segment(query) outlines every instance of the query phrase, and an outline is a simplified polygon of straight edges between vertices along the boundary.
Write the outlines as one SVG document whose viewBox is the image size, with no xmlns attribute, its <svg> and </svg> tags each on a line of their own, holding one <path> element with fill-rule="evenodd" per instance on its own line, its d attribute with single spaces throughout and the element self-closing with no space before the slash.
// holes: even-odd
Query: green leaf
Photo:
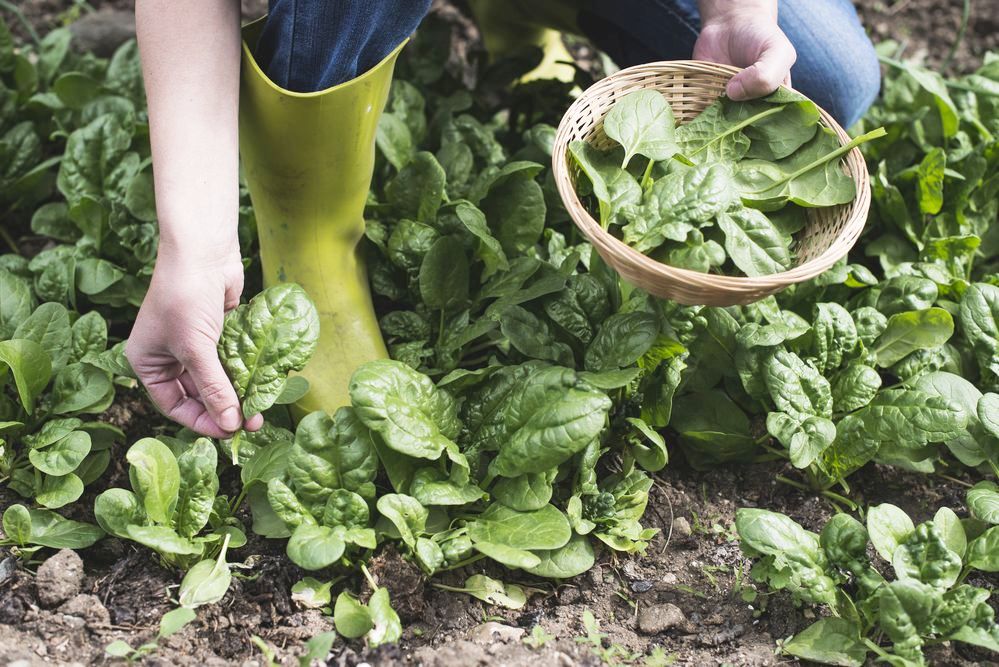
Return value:
<svg viewBox="0 0 999 667">
<path fill-rule="evenodd" d="M 527 600 L 527 595 L 522 587 L 514 584 L 507 584 L 503 582 L 481 574 L 476 574 L 467 578 L 463 587 L 457 588 L 448 587 L 447 590 L 454 592 L 462 592 L 489 604 L 515 610 L 523 607 Z"/>
<path fill-rule="evenodd" d="M 201 555 L 205 549 L 203 544 L 194 542 L 180 535 L 175 531 L 167 526 L 149 525 L 145 526 L 133 525 L 127 525 L 126 534 L 128 538 L 162 554 L 183 556 L 192 555 Z"/>
<path fill-rule="evenodd" d="M 929 349 L 942 345 L 949 340 L 954 330 L 953 319 L 948 312 L 940 308 L 930 308 L 925 310 L 898 313 L 890 317 L 886 328 L 875 342 L 873 351 L 876 356 L 878 365 L 882 367 L 891 366 L 912 352 L 919 349 Z"/>
<path fill-rule="evenodd" d="M 30 509 L 28 512 L 31 524 L 31 543 L 54 549 L 81 549 L 91 546 L 104 536 L 104 532 L 96 526 L 82 522 L 67 519 L 52 511 Z"/>
<path fill-rule="evenodd" d="M 468 299 L 469 281 L 469 268 L 462 242 L 457 236 L 451 235 L 438 238 L 424 257 L 419 272 L 419 283 L 420 293 L 427 307 L 439 310 L 451 311 L 462 307 Z"/>
<path fill-rule="evenodd" d="M 457 437 L 461 427 L 455 402 L 447 392 L 436 388 L 430 379 L 398 361 L 376 360 L 362 365 L 353 375 L 349 384 L 349 392 L 356 414 L 367 427 L 378 433 L 388 447 L 400 453 L 417 458 L 437 459 L 448 446 L 454 446 L 453 439 Z"/>
<path fill-rule="evenodd" d="M 139 500 L 134 493 L 124 489 L 116 488 L 111 488 L 97 496 L 94 506 L 94 512 L 97 523 L 107 533 L 122 538 L 128 538 L 128 525 L 143 525 L 146 521 L 145 513 Z"/>
<path fill-rule="evenodd" d="M 653 346 L 659 333 L 659 323 L 653 315 L 644 311 L 615 313 L 601 323 L 592 341 L 586 350 L 584 366 L 590 371 L 607 371 L 631 366 Z"/>
<path fill-rule="evenodd" d="M 895 550 L 914 533 L 915 527 L 912 521 L 904 511 L 893 505 L 886 503 L 869 508 L 867 518 L 867 528 L 871 542 L 880 556 L 887 561 L 891 563 Z"/>
<path fill-rule="evenodd" d="M 680 150 L 675 138 L 675 128 L 676 124 L 672 110 L 664 95 L 657 90 L 647 89 L 629 93 L 617 99 L 603 120 L 603 129 L 607 136 L 622 145 L 626 151 L 621 168 L 626 168 L 634 155 L 642 155 L 654 161 L 664 161 L 669 159 Z"/>
<path fill-rule="evenodd" d="M 868 649 L 862 640 L 860 630 L 855 624 L 845 618 L 822 618 L 781 645 L 782 652 L 799 658 L 824 664 L 839 665 L 846 667 L 859 667 L 865 663 Z"/>
<path fill-rule="evenodd" d="M 423 222 L 431 223 L 436 219 L 438 210 L 444 200 L 446 174 L 432 153 L 421 151 L 416 153 L 413 157 L 385 187 L 385 193 L 388 201 L 395 209 L 399 216 Z"/>
<path fill-rule="evenodd" d="M 336 562 L 343 554 L 346 546 L 339 533 L 331 528 L 307 523 L 302 523 L 295 528 L 287 544 L 287 554 L 294 563 L 307 570 L 318 570 L 329 566 Z"/>
<path fill-rule="evenodd" d="M 30 340 L 40 344 L 52 361 L 52 368 L 54 372 L 63 368 L 68 361 L 71 345 L 72 333 L 68 310 L 59 303 L 43 303 L 26 319 L 20 323 L 14 333 L 13 338 Z"/>
<path fill-rule="evenodd" d="M 347 592 L 343 591 L 338 596 L 334 607 L 333 618 L 337 632 L 348 639 L 356 639 L 364 636 L 374 628 L 374 622 L 370 611 Z"/>
<path fill-rule="evenodd" d="M 812 416 L 831 417 L 833 403 L 830 383 L 814 367 L 808 364 L 795 354 L 784 350 L 779 350 L 774 353 L 766 367 L 765 383 L 777 407 L 799 421 L 804 421 Z"/>
<path fill-rule="evenodd" d="M 899 580 L 914 579 L 938 589 L 948 589 L 956 583 L 962 568 L 962 560 L 960 555 L 948 548 L 933 522 L 927 522 L 917 527 L 892 553 L 892 564 Z"/>
<path fill-rule="evenodd" d="M 982 396 L 976 408 L 976 411 L 981 424 L 987 433 L 993 437 L 999 438 L 999 394 L 991 393 L 987 393 Z"/>
<path fill-rule="evenodd" d="M 918 202 L 921 213 L 929 215 L 935 215 L 941 211 L 944 199 L 944 185 L 945 171 L 947 164 L 946 154 L 943 148 L 935 147 L 924 156 L 917 169 Z"/>
<path fill-rule="evenodd" d="M 315 350 L 319 335 L 318 313 L 310 298 L 300 286 L 293 284 L 280 284 L 269 288 L 252 298 L 248 304 L 239 306 L 226 315 L 218 347 L 220 359 L 243 402 L 243 414 L 248 418 L 271 407 L 283 391 L 289 372 L 302 370 Z"/>
<path fill-rule="evenodd" d="M 172 636 L 178 632 L 191 622 L 196 619 L 196 613 L 191 609 L 185 607 L 181 607 L 165 613 L 161 618 L 159 626 L 158 638 L 166 638 Z"/>
<path fill-rule="evenodd" d="M 552 505 L 547 505 L 539 510 L 528 512 L 518 512 L 498 504 L 492 504 L 481 514 L 468 524 L 468 534 L 474 543 L 484 542 L 526 551 L 557 549 L 567 544 L 572 534 L 568 521 L 564 514 Z"/>
<path fill-rule="evenodd" d="M 51 376 L 51 365 L 49 357 L 40 345 L 32 341 L 15 339 L 15 340 L 0 341 L 0 361 L 11 370 L 20 401 L 26 412 L 30 414 L 34 411 L 34 402 L 47 385 Z M 4 380 L 5 370 L 0 376 L 0 381 Z"/>
<path fill-rule="evenodd" d="M 577 576 L 591 569 L 596 561 L 592 545 L 586 537 L 574 534 L 567 544 L 557 549 L 549 550 L 537 550 L 533 552 L 540 560 L 539 564 L 526 568 L 528 572 L 537 576 L 556 579 L 566 579 Z"/>
<path fill-rule="evenodd" d="M 131 446 L 126 455 L 126 459 L 131 464 L 130 473 L 133 490 L 142 503 L 144 510 L 149 519 L 162 526 L 170 526 L 177 503 L 181 484 L 179 463 L 168 447 L 154 438 L 143 438 Z"/>
<path fill-rule="evenodd" d="M 372 646 L 398 642 L 402 634 L 402 628 L 400 618 L 391 605 L 388 589 L 379 587 L 372 595 L 368 603 L 368 607 L 374 627 L 369 632 L 367 636 L 368 643 Z"/>
<path fill-rule="evenodd" d="M 976 283 L 967 288 L 961 298 L 960 317 L 962 332 L 972 347 L 981 367 L 990 372 L 993 378 L 999 377 L 999 362 L 996 357 L 999 353 L 999 286 Z"/>
<path fill-rule="evenodd" d="M 214 444 L 206 438 L 200 438 L 175 458 L 180 480 L 177 495 L 177 499 L 173 515 L 173 524 L 179 534 L 189 538 L 197 535 L 208 522 L 219 487 L 219 481 L 216 471 L 218 455 Z"/>
<path fill-rule="evenodd" d="M 993 526 L 969 543 L 965 559 L 966 566 L 987 572 L 999 572 L 999 527 Z"/>
<path fill-rule="evenodd" d="M 391 521 L 399 533 L 404 543 L 411 548 L 415 548 L 417 538 L 425 532 L 428 512 L 415 498 L 401 494 L 386 494 L 378 498 L 377 507 L 380 514 Z"/>
<path fill-rule="evenodd" d="M 880 391 L 871 403 L 857 414 L 863 421 L 868 437 L 878 440 L 894 442 L 909 449 L 929 443 L 949 441 L 960 436 L 968 424 L 968 416 L 958 403 L 951 400 L 912 389 L 888 389 Z"/>
<path fill-rule="evenodd" d="M 191 609 L 208 604 L 213 604 L 220 601 L 228 590 L 231 583 L 232 578 L 229 566 L 224 560 L 224 551 L 218 560 L 212 559 L 199 561 L 185 575 L 180 585 L 178 600 L 182 606 Z"/>
<path fill-rule="evenodd" d="M 736 267 L 746 275 L 752 277 L 762 276 L 787 270 L 791 264 L 791 257 L 787 241 L 774 224 L 767 216 L 758 210 L 742 207 L 729 212 L 718 213 L 717 224 L 725 234 L 725 248 Z"/>
<path fill-rule="evenodd" d="M 37 503 L 49 509 L 58 509 L 76 501 L 80 498 L 84 490 L 83 482 L 77 475 L 71 473 L 61 476 L 55 476 L 47 475 L 43 477 L 41 485 L 35 496 Z"/>
<path fill-rule="evenodd" d="M 4 269 L 0 269 L 0 293 L 4 293 L 4 298 L 0 303 L 0 339 L 7 339 L 11 338 L 18 325 L 29 317 L 34 309 L 35 302 L 31 287 L 24 279 Z"/>
<path fill-rule="evenodd" d="M 27 508 L 20 504 L 13 504 L 6 509 L 3 514 L 2 521 L 3 529 L 6 536 L 13 544 L 20 546 L 25 546 L 31 543 L 31 530 L 32 526 L 31 517 Z"/>
<path fill-rule="evenodd" d="M 972 516 L 982 521 L 992 524 L 999 524 L 999 486 L 989 481 L 981 481 L 967 492 L 967 505 Z"/>
<path fill-rule="evenodd" d="M 642 189 L 637 180 L 627 171 L 620 166 L 611 154 L 604 153 L 583 141 L 576 140 L 570 143 L 569 148 L 570 153 L 590 183 L 599 204 L 601 225 L 606 228 L 612 222 L 616 222 L 619 215 L 626 206 L 636 206 L 642 201 Z"/>
<path fill-rule="evenodd" d="M 91 449 L 91 437 L 84 431 L 74 431 L 56 442 L 41 449 L 31 449 L 28 453 L 29 459 L 34 466 L 46 474 L 56 476 L 67 475 L 75 470 L 89 453 Z"/>
<path fill-rule="evenodd" d="M 331 417 L 321 412 L 312 413 L 301 420 L 295 435 L 294 445 L 288 455 L 288 477 L 301 501 L 310 506 L 320 507 L 324 505 L 332 489 L 341 488 L 357 493 L 368 500 L 375 497 L 374 481 L 378 472 L 378 460 L 370 432 L 358 418 L 354 409 L 344 406 Z"/>
</svg>

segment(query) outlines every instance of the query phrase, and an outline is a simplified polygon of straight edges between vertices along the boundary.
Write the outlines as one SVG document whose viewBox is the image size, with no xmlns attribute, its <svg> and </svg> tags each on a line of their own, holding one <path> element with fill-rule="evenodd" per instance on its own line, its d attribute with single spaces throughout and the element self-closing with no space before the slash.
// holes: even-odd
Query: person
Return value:
<svg viewBox="0 0 999 667">
<path fill-rule="evenodd" d="M 238 305 L 244 283 L 237 234 L 240 119 L 254 124 L 254 132 L 276 136 L 243 138 L 243 163 L 253 154 L 248 177 L 260 228 L 267 205 L 267 179 L 283 177 L 268 166 L 267 151 L 281 152 L 292 120 L 278 118 L 269 129 L 249 110 L 240 111 L 241 11 L 237 1 L 137 0 L 137 32 L 148 103 L 160 243 L 151 283 L 127 344 L 126 355 L 156 406 L 169 418 L 204 435 L 223 438 L 241 427 L 254 431 L 263 424 L 260 414 L 244 419 L 236 393 L 219 360 L 216 349 L 224 313 Z M 763 96 L 790 82 L 847 126 L 856 121 L 879 94 L 880 70 L 875 52 L 849 0 L 507 0 L 498 13 L 528 16 L 541 5 L 569 6 L 579 30 L 622 67 L 650 61 L 695 58 L 746 68 L 729 82 L 726 93 L 735 100 Z M 355 137 L 363 159 L 348 162 L 341 170 L 362 172 L 351 187 L 364 190 L 358 206 L 343 215 L 360 221 L 373 158 L 374 125 L 385 102 L 393 55 L 429 11 L 430 0 L 270 0 L 267 21 L 258 28 L 249 64 L 287 99 L 301 104 L 376 70 L 388 68 L 381 92 L 346 115 L 369 127 Z M 323 327 L 327 347 L 336 346 L 337 327 Z M 272 210 L 293 211 L 296 203 L 287 199 Z M 297 173 L 322 160 L 314 154 Z M 316 179 L 307 189 L 318 192 L 325 186 Z M 269 268 L 284 277 L 288 256 L 282 266 Z M 334 148 L 343 143 L 342 136 L 330 138 Z M 351 301 L 364 308 L 366 294 Z M 268 250 L 261 230 L 261 254 Z M 282 228 L 300 223 L 281 219 Z M 304 218 L 318 207 L 302 208 Z M 493 0 L 473 0 L 475 8 Z"/>
</svg>

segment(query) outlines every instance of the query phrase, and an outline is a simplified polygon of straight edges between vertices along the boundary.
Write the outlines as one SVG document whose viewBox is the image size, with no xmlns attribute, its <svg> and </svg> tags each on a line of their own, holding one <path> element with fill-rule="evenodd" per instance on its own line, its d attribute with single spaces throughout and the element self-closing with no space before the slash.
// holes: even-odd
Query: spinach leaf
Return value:
<svg viewBox="0 0 999 667">
<path fill-rule="evenodd" d="M 657 90 L 647 89 L 629 93 L 616 100 L 604 118 L 603 127 L 607 136 L 623 146 L 625 150 L 622 168 L 627 168 L 630 161 L 636 155 L 642 155 L 654 161 L 668 160 L 680 150 L 675 139 L 675 121 L 672 109 L 664 96 Z"/>
</svg>

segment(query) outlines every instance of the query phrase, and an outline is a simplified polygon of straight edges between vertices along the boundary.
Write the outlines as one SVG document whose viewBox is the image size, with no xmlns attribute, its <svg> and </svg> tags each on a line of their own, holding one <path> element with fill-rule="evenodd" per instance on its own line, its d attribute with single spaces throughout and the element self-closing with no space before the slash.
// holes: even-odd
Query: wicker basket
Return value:
<svg viewBox="0 0 999 667">
<path fill-rule="evenodd" d="M 870 186 L 866 163 L 856 147 L 843 158 L 843 165 L 857 185 L 857 196 L 851 204 L 809 210 L 806 228 L 796 235 L 794 248 L 796 266 L 787 271 L 760 277 L 740 277 L 709 274 L 665 265 L 637 251 L 602 229 L 581 203 L 573 185 L 580 171 L 568 154 L 568 145 L 575 140 L 584 140 L 604 149 L 613 143 L 603 133 L 603 119 L 618 98 L 640 89 L 653 88 L 665 94 L 679 123 L 692 119 L 724 92 L 727 81 L 740 70 L 733 67 L 700 61 L 670 61 L 645 64 L 622 70 L 590 87 L 571 105 L 559 125 L 553 149 L 553 170 L 559 193 L 572 219 L 608 264 L 630 283 L 656 296 L 681 303 L 723 306 L 754 302 L 794 284 L 819 275 L 848 253 L 863 230 L 870 204 Z M 836 132 L 842 144 L 848 143 L 849 137 L 830 115 L 820 109 L 820 123 Z"/>
</svg>

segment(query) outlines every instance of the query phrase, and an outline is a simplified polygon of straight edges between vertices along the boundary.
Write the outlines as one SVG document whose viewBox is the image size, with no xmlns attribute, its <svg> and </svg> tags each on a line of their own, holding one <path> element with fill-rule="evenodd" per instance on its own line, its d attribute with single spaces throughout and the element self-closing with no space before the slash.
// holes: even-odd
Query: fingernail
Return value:
<svg viewBox="0 0 999 667">
<path fill-rule="evenodd" d="M 238 429 L 242 422 L 241 416 L 239 410 L 233 407 L 231 407 L 224 410 L 221 416 L 221 420 L 220 427 L 227 431 L 234 431 Z"/>
</svg>

